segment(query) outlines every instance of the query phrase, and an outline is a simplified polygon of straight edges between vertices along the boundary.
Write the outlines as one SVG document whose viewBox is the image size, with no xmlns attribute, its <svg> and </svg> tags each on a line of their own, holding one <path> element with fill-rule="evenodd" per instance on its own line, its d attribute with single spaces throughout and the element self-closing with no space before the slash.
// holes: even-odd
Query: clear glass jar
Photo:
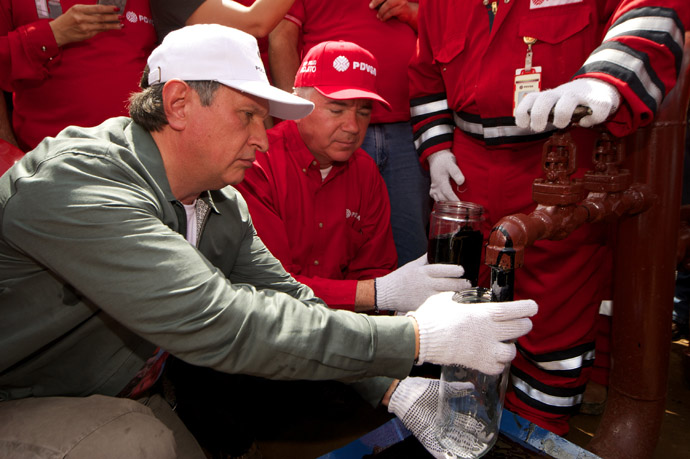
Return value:
<svg viewBox="0 0 690 459">
<path fill-rule="evenodd" d="M 427 256 L 429 263 L 461 264 L 465 271 L 464 278 L 468 279 L 473 286 L 477 286 L 483 243 L 483 238 L 480 226 L 484 218 L 483 213 L 484 209 L 481 205 L 469 202 L 457 201 L 438 201 L 434 205 L 431 215 Z"/>
<path fill-rule="evenodd" d="M 509 365 L 500 375 L 487 375 L 477 370 L 461 366 L 443 366 L 441 370 L 440 385 L 436 423 L 436 433 L 438 442 L 445 450 L 445 457 L 449 459 L 459 459 L 479 458 L 488 452 L 495 443 L 498 437 L 503 406 L 509 373 Z M 456 293 L 452 299 L 460 303 L 485 303 L 491 301 L 491 292 L 486 288 L 471 288 Z M 466 386 L 452 383 L 471 383 L 473 388 L 464 388 Z M 458 391 L 458 385 L 464 389 Z"/>
</svg>

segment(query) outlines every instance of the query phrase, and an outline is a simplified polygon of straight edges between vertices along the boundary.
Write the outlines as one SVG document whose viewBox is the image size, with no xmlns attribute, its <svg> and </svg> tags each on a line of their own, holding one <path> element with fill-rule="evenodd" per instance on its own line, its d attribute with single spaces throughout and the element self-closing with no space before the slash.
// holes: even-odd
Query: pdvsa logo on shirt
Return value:
<svg viewBox="0 0 690 459">
<path fill-rule="evenodd" d="M 139 22 L 152 25 L 154 21 L 150 18 L 140 14 L 138 14 L 133 11 L 128 11 L 125 16 L 128 21 L 132 23 L 136 23 Z"/>
<path fill-rule="evenodd" d="M 346 214 L 346 219 L 354 218 L 355 219 L 359 221 L 360 221 L 360 214 L 359 214 L 356 212 L 351 211 L 350 209 L 346 209 L 345 216 Z"/>
<path fill-rule="evenodd" d="M 530 9 L 533 9 L 549 7 L 578 3 L 581 3 L 585 0 L 530 0 Z"/>
</svg>

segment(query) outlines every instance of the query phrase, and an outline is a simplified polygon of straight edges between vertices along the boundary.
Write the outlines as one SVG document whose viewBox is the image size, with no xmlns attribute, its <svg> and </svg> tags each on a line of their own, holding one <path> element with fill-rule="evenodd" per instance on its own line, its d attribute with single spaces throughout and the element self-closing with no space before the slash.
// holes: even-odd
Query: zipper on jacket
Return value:
<svg viewBox="0 0 690 459">
<path fill-rule="evenodd" d="M 202 199 L 201 198 L 199 202 L 197 218 L 200 218 L 200 223 L 198 227 L 197 242 L 197 247 L 198 247 L 200 240 L 210 215 L 211 206 L 207 202 Z"/>
<path fill-rule="evenodd" d="M 491 32 L 492 28 L 494 19 L 497 12 L 498 6 L 498 0 L 488 1 L 490 0 L 482 0 L 483 5 L 487 8 L 488 13 L 489 17 L 489 29 Z"/>
</svg>

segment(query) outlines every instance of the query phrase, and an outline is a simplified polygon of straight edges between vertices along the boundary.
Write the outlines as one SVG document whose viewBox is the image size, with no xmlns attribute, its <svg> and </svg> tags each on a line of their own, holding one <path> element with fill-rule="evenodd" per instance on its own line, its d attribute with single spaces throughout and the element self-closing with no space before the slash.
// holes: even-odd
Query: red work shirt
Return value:
<svg viewBox="0 0 690 459">
<path fill-rule="evenodd" d="M 139 90 L 138 84 L 149 54 L 155 45 L 156 36 L 151 17 L 148 0 L 128 0 L 124 11 L 120 12 L 123 16 L 123 29 L 103 32 L 85 41 L 68 44 L 58 48 L 49 23 L 51 19 L 39 19 L 34 0 L 0 0 L 0 89 L 14 93 L 13 129 L 20 147 L 26 151 L 33 149 L 45 136 L 53 136 L 69 125 L 96 126 L 109 117 L 128 115 L 127 102 L 130 94 Z M 76 4 L 96 4 L 95 0 L 61 0 L 63 13 Z"/>
<path fill-rule="evenodd" d="M 246 172 L 244 181 L 236 186 L 247 201 L 253 222 L 259 236 L 270 251 L 297 280 L 307 285 L 332 308 L 354 310 L 357 280 L 372 279 L 389 273 L 397 267 L 397 257 L 390 222 L 390 205 L 385 185 L 374 162 L 365 151 L 358 149 L 347 162 L 335 164 L 323 181 L 319 164 L 303 142 L 294 121 L 285 121 L 268 131 L 269 151 L 265 153 L 257 151 L 254 166 Z"/>
<path fill-rule="evenodd" d="M 301 30 L 303 56 L 316 44 L 329 40 L 343 40 L 355 43 L 371 52 L 378 60 L 377 79 L 377 92 L 391 104 L 392 110 L 388 111 L 378 104 L 374 104 L 371 122 L 376 123 L 404 122 L 410 120 L 407 70 L 407 66 L 416 46 L 416 32 L 408 25 L 396 19 L 381 22 L 376 16 L 376 11 L 369 8 L 369 2 L 362 0 L 344 0 L 334 1 L 312 0 L 296 0 L 285 18 L 297 24 Z"/>
</svg>

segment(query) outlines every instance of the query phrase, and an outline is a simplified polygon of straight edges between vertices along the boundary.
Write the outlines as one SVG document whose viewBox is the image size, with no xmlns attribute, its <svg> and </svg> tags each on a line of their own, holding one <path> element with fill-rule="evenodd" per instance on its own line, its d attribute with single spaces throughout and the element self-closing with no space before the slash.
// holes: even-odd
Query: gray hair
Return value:
<svg viewBox="0 0 690 459">
<path fill-rule="evenodd" d="M 298 96 L 311 101 L 311 97 L 315 90 L 315 88 L 314 87 L 310 87 L 306 86 L 308 87 L 297 87 L 293 88 L 293 93 Z"/>
<path fill-rule="evenodd" d="M 162 91 L 164 84 L 160 83 L 149 86 L 148 80 L 149 70 L 147 65 L 144 71 L 140 83 L 141 91 L 130 95 L 129 102 L 129 113 L 131 118 L 149 132 L 161 131 L 168 123 L 163 106 Z M 213 101 L 216 90 L 220 87 L 221 83 L 215 81 L 206 80 L 202 81 L 185 81 L 199 96 L 202 106 L 209 106 Z"/>
</svg>

